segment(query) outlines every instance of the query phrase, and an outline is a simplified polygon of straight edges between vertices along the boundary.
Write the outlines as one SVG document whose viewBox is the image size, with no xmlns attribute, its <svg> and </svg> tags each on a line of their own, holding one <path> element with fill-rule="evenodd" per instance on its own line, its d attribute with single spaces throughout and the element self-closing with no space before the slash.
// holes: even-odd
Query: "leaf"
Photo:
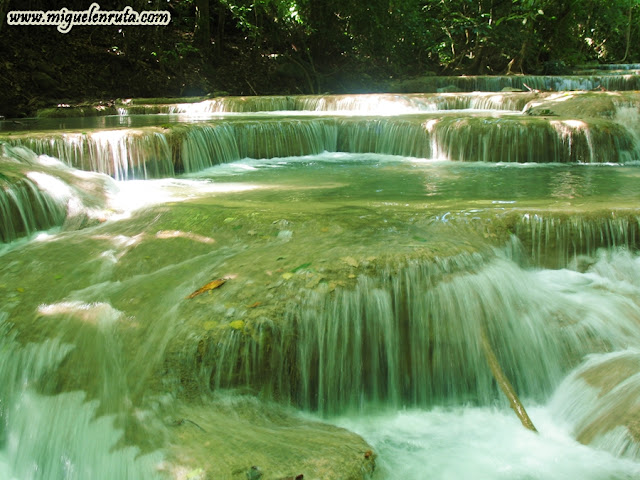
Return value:
<svg viewBox="0 0 640 480">
<path fill-rule="evenodd" d="M 247 307 L 248 308 L 255 308 L 261 305 L 263 303 L 259 301 L 257 301 Z"/>
<path fill-rule="evenodd" d="M 189 299 L 193 298 L 201 294 L 214 289 L 218 288 L 224 284 L 226 280 L 221 278 L 208 283 L 202 287 L 192 293 L 185 298 Z"/>
<path fill-rule="evenodd" d="M 235 330 L 240 330 L 244 329 L 245 322 L 242 320 L 236 320 L 229 323 L 229 327 L 230 327 Z"/>
<path fill-rule="evenodd" d="M 310 262 L 299 265 L 298 267 L 297 267 L 291 270 L 291 273 L 295 273 L 299 271 L 300 270 L 307 268 L 313 263 Z"/>
</svg>

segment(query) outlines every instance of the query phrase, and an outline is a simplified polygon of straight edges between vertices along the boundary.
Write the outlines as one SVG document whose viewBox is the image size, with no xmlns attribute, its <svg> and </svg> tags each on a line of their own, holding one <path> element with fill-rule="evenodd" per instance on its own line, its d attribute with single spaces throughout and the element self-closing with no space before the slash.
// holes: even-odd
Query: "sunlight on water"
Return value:
<svg viewBox="0 0 640 480">
<path fill-rule="evenodd" d="M 119 191 L 111 200 L 110 204 L 114 211 L 120 212 L 110 218 L 114 220 L 129 218 L 133 212 L 155 205 L 176 202 L 186 201 L 195 197 L 200 197 L 213 194 L 219 194 L 248 191 L 253 190 L 260 187 L 251 184 L 196 182 L 196 181 L 172 179 L 158 180 L 118 182 Z"/>
<path fill-rule="evenodd" d="M 14 229 L 0 266 L 0 479 L 23 480 L 154 480 L 167 472 L 180 479 L 224 478 L 225 471 L 244 479 L 256 460 L 265 469 L 264 479 L 316 478 L 340 456 L 359 473 L 370 447 L 378 458 L 377 479 L 631 480 L 640 476 L 634 438 L 640 388 L 640 288 L 639 225 L 640 171 L 637 166 L 604 164 L 633 158 L 637 151 L 625 127 L 606 120 L 547 119 L 519 113 L 532 95 L 495 94 L 320 96 L 245 99 L 183 107 L 216 120 L 171 128 L 57 134 L 53 140 L 37 135 L 25 141 L 80 168 L 96 169 L 111 175 L 83 174 L 20 147 L 3 146 L 2 173 L 10 187 L 23 177 L 31 182 L 22 197 L 3 210 L 19 218 L 41 190 L 59 201 L 64 214 L 55 222 Z M 540 435 L 524 430 L 504 399 L 487 361 L 489 348 L 523 400 Z M 299 411 L 359 433 L 368 442 L 332 426 L 298 422 Z M 250 112 L 276 103 L 283 113 Z M 212 400 L 222 390 L 231 390 L 233 401 Z M 179 118 L 167 116 L 139 120 L 151 124 Z M 287 467 L 304 457 L 305 470 Z"/>
</svg>

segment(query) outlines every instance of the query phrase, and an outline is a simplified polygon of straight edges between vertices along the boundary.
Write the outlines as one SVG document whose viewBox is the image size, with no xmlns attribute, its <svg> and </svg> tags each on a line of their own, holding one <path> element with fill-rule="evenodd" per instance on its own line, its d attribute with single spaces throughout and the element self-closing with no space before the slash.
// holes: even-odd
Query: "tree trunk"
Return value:
<svg viewBox="0 0 640 480">
<path fill-rule="evenodd" d="M 0 0 L 0 32 L 2 31 L 5 20 L 6 15 L 7 15 L 9 0 Z"/>
<path fill-rule="evenodd" d="M 195 46 L 201 49 L 208 49 L 211 43 L 210 38 L 210 21 L 209 0 L 195 0 L 196 14 L 196 22 L 194 34 L 194 40 Z"/>
<path fill-rule="evenodd" d="M 537 430 L 533 424 L 520 400 L 511 384 L 504 373 L 492 348 L 486 333 L 484 326 L 482 326 L 480 334 L 481 340 L 481 345 L 486 358 L 494 377 L 501 389 L 508 399 L 511 407 L 519 418 L 524 427 L 532 431 L 537 432 Z"/>
<path fill-rule="evenodd" d="M 626 48 L 624 56 L 620 62 L 620 63 L 624 63 L 628 57 L 629 52 L 630 48 L 631 26 L 632 26 L 632 14 L 634 6 L 635 5 L 633 5 L 629 7 L 628 18 L 628 22 L 626 36 Z"/>
<path fill-rule="evenodd" d="M 225 22 L 226 12 L 226 8 L 221 2 L 218 7 L 218 22 L 217 29 L 215 33 L 215 54 L 217 58 L 221 58 L 223 53 L 223 35 Z"/>
</svg>

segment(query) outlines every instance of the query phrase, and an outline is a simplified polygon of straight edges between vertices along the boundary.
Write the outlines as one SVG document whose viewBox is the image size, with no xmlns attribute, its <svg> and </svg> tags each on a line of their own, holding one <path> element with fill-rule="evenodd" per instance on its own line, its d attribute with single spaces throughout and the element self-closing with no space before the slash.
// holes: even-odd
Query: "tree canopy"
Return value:
<svg viewBox="0 0 640 480">
<path fill-rule="evenodd" d="M 169 10 L 172 22 L 166 26 L 74 26 L 68 34 L 60 34 L 54 26 L 19 26 L 6 24 L 6 13 L 13 10 L 60 10 L 60 3 L 43 0 L 0 0 L 0 86 L 8 93 L 0 105 L 0 114 L 12 114 L 51 99 L 131 96 L 193 95 L 217 92 L 248 94 L 382 91 L 392 79 L 439 74 L 562 74 L 570 67 L 587 63 L 640 62 L 640 0 L 207 0 L 105 0 L 99 3 L 102 10 L 121 10 L 128 5 L 136 11 Z M 87 10 L 89 1 L 65 0 L 65 8 L 76 11 Z"/>
</svg>

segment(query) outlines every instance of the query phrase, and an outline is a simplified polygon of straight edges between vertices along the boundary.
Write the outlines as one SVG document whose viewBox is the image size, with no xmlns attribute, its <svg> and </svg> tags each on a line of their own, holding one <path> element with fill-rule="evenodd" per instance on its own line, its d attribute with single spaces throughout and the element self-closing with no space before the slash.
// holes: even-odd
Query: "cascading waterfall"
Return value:
<svg viewBox="0 0 640 480">
<path fill-rule="evenodd" d="M 582 122 L 560 121 L 541 122 L 534 119 L 506 123 L 496 119 L 456 119 L 443 125 L 436 125 L 434 129 L 436 157 L 465 161 L 474 161 L 479 157 L 488 162 L 546 162 L 621 163 L 626 160 L 638 158 L 637 147 L 633 139 L 623 127 L 615 124 L 609 124 L 607 129 L 600 130 L 596 127 Z"/>
<path fill-rule="evenodd" d="M 38 155 L 23 147 L 13 147 L 0 143 L 0 243 L 9 243 L 21 237 L 27 237 L 37 232 L 55 227 L 63 227 L 67 229 L 80 228 L 104 219 L 104 209 L 109 195 L 118 189 L 110 178 L 103 175 L 70 169 L 55 159 Z"/>
<path fill-rule="evenodd" d="M 605 75 L 591 77 L 433 78 L 433 89 L 484 87 L 485 93 L 297 96 L 217 99 L 174 106 L 174 116 L 132 118 L 128 128 L 64 132 L 40 130 L 6 135 L 0 159 L 0 242 L 11 242 L 0 254 L 0 477 L 55 480 L 65 478 L 157 479 L 254 478 L 260 468 L 266 478 L 367 478 L 377 454 L 378 478 L 527 478 L 634 478 L 640 474 L 639 453 L 640 298 L 637 163 L 640 158 L 637 129 L 627 120 L 638 117 L 635 93 L 540 94 L 535 92 L 487 92 L 505 87 L 549 89 L 605 85 Z M 524 431 L 510 410 L 487 359 L 492 353 L 541 433 Z M 574 113 L 597 98 L 603 100 L 583 117 Z M 611 75 L 611 81 L 633 86 L 636 79 Z M 337 423 L 365 437 L 356 435 L 318 421 Z M 36 238 L 32 232 L 59 226 Z"/>
<path fill-rule="evenodd" d="M 365 114 L 395 114 L 429 112 L 452 110 L 488 110 L 521 111 L 530 100 L 537 96 L 533 94 L 519 94 L 499 92 L 490 93 L 482 92 L 463 94 L 404 94 L 314 95 L 281 96 L 263 97 L 223 97 L 192 104 L 160 105 L 156 107 L 159 113 L 199 115 L 217 113 L 238 113 L 284 111 L 339 112 Z"/>
<path fill-rule="evenodd" d="M 546 266 L 550 268 L 561 268 L 572 263 L 577 268 L 585 268 L 589 266 L 593 255 L 601 248 L 607 248 L 622 247 L 636 249 L 640 240 L 639 221 L 636 216 L 616 216 L 588 219 L 557 216 L 547 216 L 536 214 L 525 214 L 516 223 L 514 227 L 515 233 L 524 243 L 534 264 Z"/>
<path fill-rule="evenodd" d="M 316 154 L 326 150 L 335 151 L 337 131 L 333 122 L 320 120 L 308 121 L 302 119 L 288 122 L 233 122 L 216 125 L 200 125 L 189 128 L 182 145 L 181 155 L 184 172 L 196 172 L 221 163 L 227 163 L 244 158 L 267 158 Z"/>
<path fill-rule="evenodd" d="M 638 432 L 634 414 L 640 406 L 638 400 L 640 394 L 639 353 L 636 348 L 616 352 L 591 356 L 562 383 L 552 400 L 552 406 L 555 416 L 570 423 L 574 435 L 579 441 L 610 451 L 615 455 L 635 459 L 640 458 L 640 449 L 637 442 Z"/>
<path fill-rule="evenodd" d="M 570 423 L 573 435 L 580 441 L 607 450 L 616 455 L 639 460 L 637 411 L 639 407 L 640 379 L 640 353 L 635 342 L 629 342 L 628 348 L 620 348 L 612 352 L 589 355 L 582 364 L 567 376 L 555 393 L 550 403 L 554 416 Z M 627 309 L 637 309 L 640 278 L 638 274 L 638 258 L 624 252 L 602 253 L 595 258 L 589 270 L 600 277 L 602 286 L 618 293 L 622 300 L 622 292 L 633 292 L 629 297 Z"/>
<path fill-rule="evenodd" d="M 593 66 L 586 65 L 579 68 L 584 69 L 605 70 L 603 71 L 612 70 L 640 70 L 640 64 L 600 64 Z"/>
<path fill-rule="evenodd" d="M 630 73 L 625 75 L 558 76 L 519 75 L 505 76 L 427 77 L 419 79 L 419 82 L 409 81 L 406 86 L 400 83 L 400 91 L 404 91 L 406 87 L 413 87 L 412 91 L 437 92 L 443 91 L 452 92 L 472 92 L 476 91 L 491 92 L 499 92 L 504 89 L 515 89 L 525 91 L 529 89 L 535 89 L 545 91 L 589 91 L 601 88 L 611 91 L 621 91 L 638 90 L 640 86 L 640 76 Z M 414 89 L 417 85 L 419 90 Z"/>
<path fill-rule="evenodd" d="M 232 122 L 219 125 L 189 127 L 182 148 L 182 161 L 186 172 L 195 172 L 213 165 L 246 158 L 268 158 L 315 154 L 323 151 L 359 153 L 374 153 L 465 161 L 504 162 L 550 162 L 619 163 L 640 158 L 634 136 L 624 127 L 612 122 L 603 122 L 606 128 L 593 128 L 585 122 L 550 121 L 531 118 L 503 119 L 443 117 L 423 120 L 409 119 L 338 119 L 285 120 L 278 122 Z"/>
<path fill-rule="evenodd" d="M 39 230 L 45 230 L 55 226 L 60 226 L 66 218 L 66 206 L 57 202 L 45 192 L 41 191 L 33 181 L 28 178 L 12 178 L 0 172 L 0 243 L 6 243 L 23 236 L 27 236 Z"/>
<path fill-rule="evenodd" d="M 17 340 L 4 312 L 0 312 L 0 377 L 2 384 L 0 391 L 0 474 L 4 478 L 14 478 L 44 480 L 95 478 L 98 474 L 109 478 L 140 480 L 163 478 L 155 472 L 163 458 L 156 454 L 141 455 L 138 448 L 118 446 L 123 432 L 116 427 L 114 415 L 100 415 L 101 403 L 96 400 L 87 400 L 85 392 L 77 391 L 59 393 L 55 391 L 56 371 L 74 349 L 74 345 L 65 343 L 56 338 L 39 343 L 22 344 Z"/>
<path fill-rule="evenodd" d="M 426 77 L 402 83 L 390 89 L 406 93 L 343 95 L 306 95 L 239 97 L 221 97 L 194 103 L 183 103 L 160 105 L 132 105 L 120 108 L 120 115 L 145 114 L 182 114 L 199 115 L 217 113 L 236 113 L 282 111 L 344 111 L 382 113 L 386 112 L 401 113 L 420 111 L 474 109 L 484 110 L 488 109 L 520 111 L 534 94 L 522 94 L 532 89 L 545 92 L 588 91 L 599 89 L 611 91 L 634 91 L 640 89 L 640 76 L 630 71 L 639 69 L 629 65 L 615 70 L 626 70 L 623 75 L 613 75 L 603 72 L 597 75 L 584 76 L 538 76 L 534 75 L 443 77 Z M 446 92 L 460 92 L 454 95 Z M 415 94 L 418 90 L 426 93 Z"/>
<path fill-rule="evenodd" d="M 107 174 L 118 180 L 155 178 L 172 176 L 174 172 L 171 149 L 164 134 L 153 129 L 149 131 L 109 130 L 86 133 L 72 133 L 32 136 L 17 141 L 10 137 L 5 140 L 14 145 L 22 145 L 37 153 L 52 156 L 75 168 Z"/>
<path fill-rule="evenodd" d="M 256 337 L 247 337 L 236 331 L 231 331 L 211 347 L 202 361 L 205 379 L 210 377 L 213 388 L 249 387 L 277 397 L 293 392 L 291 401 L 305 408 L 331 414 L 360 410 L 375 405 L 395 408 L 438 405 L 493 404 L 499 396 L 479 340 L 484 329 L 517 391 L 531 399 L 544 400 L 561 379 L 584 355 L 600 348 L 619 349 L 639 341 L 640 305 L 630 305 L 626 299 L 610 300 L 598 291 L 600 286 L 577 273 L 566 276 L 524 271 L 510 260 L 500 257 L 485 259 L 478 255 L 458 257 L 437 263 L 415 263 L 402 268 L 388 268 L 376 278 L 361 277 L 354 291 L 314 292 L 289 309 L 283 326 L 277 326 L 270 322 L 259 325 Z M 566 285 L 562 291 L 555 288 L 564 280 L 581 287 L 580 292 Z M 606 343 L 606 347 L 594 345 L 594 338 Z"/>
<path fill-rule="evenodd" d="M 619 163 L 638 160 L 640 155 L 636 132 L 614 121 L 600 119 L 587 121 L 553 120 L 530 117 L 475 117 L 439 116 L 431 118 L 328 118 L 265 120 L 237 120 L 175 127 L 165 133 L 157 132 L 155 128 L 133 133 L 127 130 L 113 130 L 84 134 L 69 134 L 7 139 L 13 144 L 26 146 L 41 154 L 52 155 L 77 168 L 105 173 L 120 180 L 167 177 L 173 176 L 174 171 L 196 172 L 221 163 L 227 163 L 244 158 L 268 158 L 315 154 L 323 152 L 375 153 L 463 161 L 534 163 L 548 162 Z"/>
</svg>

